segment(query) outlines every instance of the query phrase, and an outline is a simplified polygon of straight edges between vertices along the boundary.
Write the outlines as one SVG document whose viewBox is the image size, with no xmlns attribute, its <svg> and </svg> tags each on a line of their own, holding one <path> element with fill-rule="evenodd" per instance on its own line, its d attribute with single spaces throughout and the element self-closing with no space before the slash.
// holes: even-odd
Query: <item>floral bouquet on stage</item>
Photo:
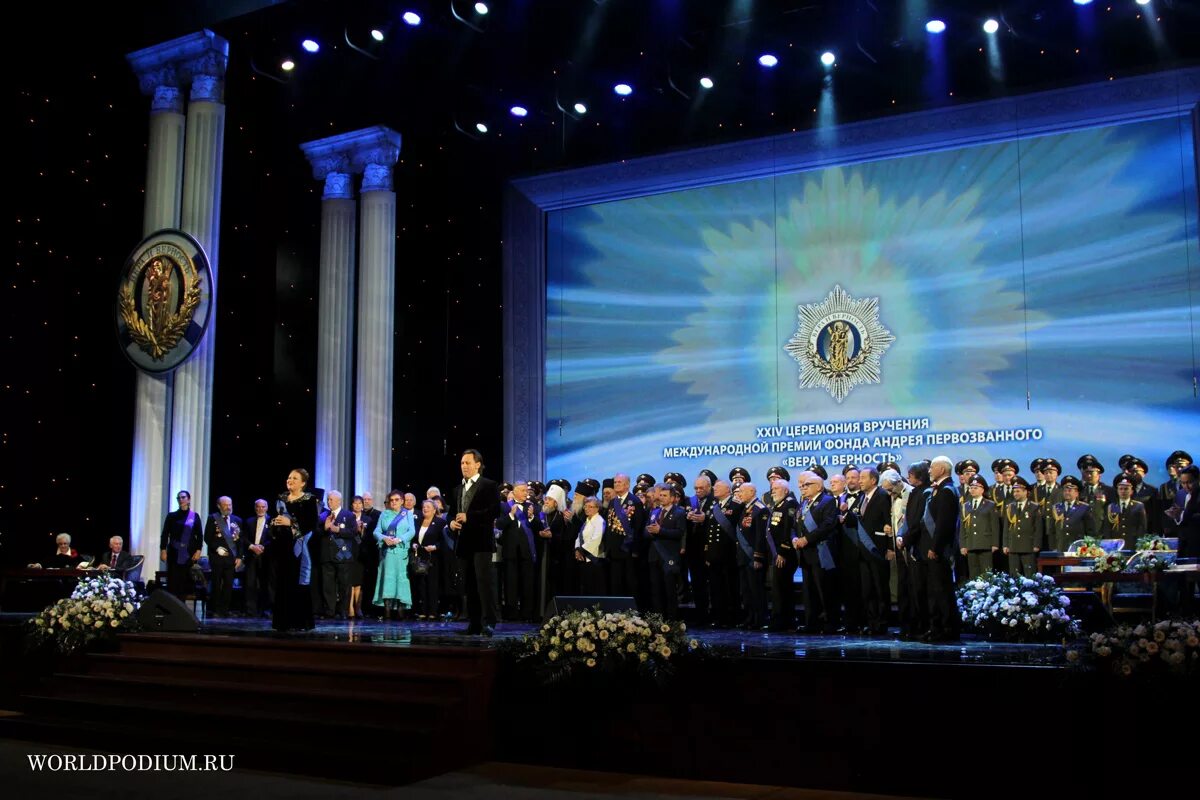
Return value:
<svg viewBox="0 0 1200 800">
<path fill-rule="evenodd" d="M 1081 544 L 1073 551 L 1069 551 L 1066 555 L 1088 558 L 1101 558 L 1105 556 L 1106 552 L 1100 545 L 1099 539 L 1095 537 L 1084 537 Z"/>
<path fill-rule="evenodd" d="M 1136 544 L 1136 550 L 1140 552 L 1170 552 L 1172 549 L 1169 543 L 1164 538 L 1153 535 L 1146 535 L 1138 538 Z"/>
<path fill-rule="evenodd" d="M 1123 571 L 1128 560 L 1118 553 L 1105 553 L 1095 558 L 1092 568 L 1092 572 L 1109 572 L 1118 573 Z"/>
<path fill-rule="evenodd" d="M 143 598 L 132 583 L 102 574 L 80 580 L 70 597 L 58 601 L 30 620 L 29 624 L 32 628 L 32 644 L 37 645 L 53 641 L 61 652 L 70 653 L 91 645 L 99 640 L 114 639 L 117 633 L 137 629 L 137 613 Z"/>
<path fill-rule="evenodd" d="M 982 576 L 968 582 L 956 592 L 957 606 L 964 624 L 978 632 L 993 638 L 1016 641 L 1057 641 L 1076 636 L 1079 632 L 1079 625 L 1069 614 L 1069 598 L 1059 588 L 1052 577 L 1040 573 L 1030 577 L 1020 577 L 989 571 Z"/>
<path fill-rule="evenodd" d="M 687 639 L 685 623 L 668 621 L 656 614 L 642 615 L 634 611 L 604 614 L 598 607 L 553 617 L 544 623 L 536 634 L 524 637 L 510 648 L 518 662 L 532 665 L 549 681 L 560 680 L 576 672 L 633 668 L 639 673 L 658 679 L 668 675 L 680 655 L 698 650 L 701 645 L 694 639 Z"/>
<path fill-rule="evenodd" d="M 1139 673 L 1163 673 L 1184 677 L 1194 677 L 1200 673 L 1200 619 L 1187 620 L 1166 620 L 1154 624 L 1118 625 L 1104 632 L 1092 634 L 1082 658 L 1077 655 L 1072 660 L 1080 663 L 1090 656 L 1101 669 L 1126 677 Z"/>
</svg>

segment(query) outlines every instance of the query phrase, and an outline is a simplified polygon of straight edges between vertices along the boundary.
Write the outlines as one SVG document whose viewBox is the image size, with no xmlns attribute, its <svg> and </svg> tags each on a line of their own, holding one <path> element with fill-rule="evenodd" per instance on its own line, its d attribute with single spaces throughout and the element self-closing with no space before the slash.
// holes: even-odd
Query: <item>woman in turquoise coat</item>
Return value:
<svg viewBox="0 0 1200 800">
<path fill-rule="evenodd" d="M 413 513 L 403 507 L 403 496 L 395 490 L 387 495 L 386 509 L 382 512 L 373 533 L 380 552 L 380 558 L 373 604 L 385 608 L 384 619 L 390 619 L 394 610 L 396 619 L 403 619 L 403 610 L 412 605 L 410 584 L 408 577 L 408 551 L 415 534 Z"/>
</svg>

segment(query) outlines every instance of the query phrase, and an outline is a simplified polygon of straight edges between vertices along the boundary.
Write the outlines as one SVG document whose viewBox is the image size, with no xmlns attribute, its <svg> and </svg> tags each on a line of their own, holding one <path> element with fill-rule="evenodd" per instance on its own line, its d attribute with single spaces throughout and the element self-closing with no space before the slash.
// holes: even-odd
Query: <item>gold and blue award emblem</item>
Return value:
<svg viewBox="0 0 1200 800">
<path fill-rule="evenodd" d="M 123 269 L 118 290 L 116 320 L 119 344 L 126 357 L 141 371 L 156 374 L 170 372 L 187 360 L 205 335 L 212 305 L 212 278 L 208 259 L 201 246 L 193 237 L 179 230 L 163 229 L 148 236 L 132 252 Z"/>
<path fill-rule="evenodd" d="M 798 329 L 784 349 L 800 364 L 799 381 L 800 388 L 824 388 L 840 404 L 856 385 L 881 382 L 881 358 L 896 338 L 880 323 L 878 298 L 855 299 L 837 284 L 823 302 L 798 305 Z"/>
</svg>

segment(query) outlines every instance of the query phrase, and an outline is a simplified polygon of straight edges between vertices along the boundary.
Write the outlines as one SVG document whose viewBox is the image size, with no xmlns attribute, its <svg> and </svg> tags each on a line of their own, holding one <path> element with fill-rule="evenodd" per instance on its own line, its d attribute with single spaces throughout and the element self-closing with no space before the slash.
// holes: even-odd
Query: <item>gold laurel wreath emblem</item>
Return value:
<svg viewBox="0 0 1200 800">
<path fill-rule="evenodd" d="M 120 312 L 129 332 L 131 340 L 155 361 L 161 361 L 178 343 L 186 331 L 201 300 L 201 284 L 199 275 L 196 275 L 187 289 L 181 306 L 177 312 L 169 316 L 159 325 L 151 313 L 148 323 L 138 314 L 129 284 L 121 288 Z"/>
<path fill-rule="evenodd" d="M 866 360 L 872 351 L 872 346 L 865 341 L 860 350 L 853 358 L 848 361 L 843 369 L 838 370 L 828 361 L 820 356 L 814 348 L 812 361 L 815 368 L 824 376 L 831 379 L 854 374 L 857 370 Z"/>
</svg>

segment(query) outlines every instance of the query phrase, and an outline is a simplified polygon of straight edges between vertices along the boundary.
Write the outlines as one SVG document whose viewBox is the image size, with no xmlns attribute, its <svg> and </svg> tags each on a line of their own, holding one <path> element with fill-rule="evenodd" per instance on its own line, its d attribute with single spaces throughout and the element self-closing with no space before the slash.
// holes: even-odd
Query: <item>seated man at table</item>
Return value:
<svg viewBox="0 0 1200 800">
<path fill-rule="evenodd" d="M 45 564 L 39 563 L 31 563 L 28 567 L 38 569 L 42 568 L 63 569 L 71 569 L 86 565 L 90 559 L 77 553 L 71 546 L 71 537 L 66 532 L 56 535 L 56 552 L 46 560 Z"/>
<path fill-rule="evenodd" d="M 101 571 L 107 571 L 112 570 L 117 577 L 123 577 L 125 571 L 133 565 L 134 555 L 123 550 L 123 537 L 114 534 L 109 541 L 109 549 L 95 558 L 92 563 L 93 567 Z"/>
</svg>

